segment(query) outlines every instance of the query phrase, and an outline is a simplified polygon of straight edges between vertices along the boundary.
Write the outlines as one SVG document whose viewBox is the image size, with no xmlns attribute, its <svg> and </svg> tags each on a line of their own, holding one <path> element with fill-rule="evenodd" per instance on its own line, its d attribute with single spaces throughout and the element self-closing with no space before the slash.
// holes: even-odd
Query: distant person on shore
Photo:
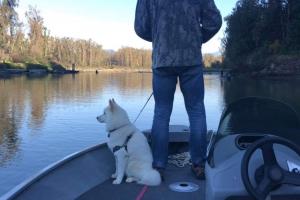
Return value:
<svg viewBox="0 0 300 200">
<path fill-rule="evenodd" d="M 138 36 L 147 41 L 152 42 L 153 48 L 152 62 L 153 76 L 153 91 L 155 102 L 154 116 L 152 130 L 153 167 L 157 169 L 162 175 L 167 163 L 168 155 L 169 123 L 173 105 L 174 95 L 178 77 L 179 79 L 180 87 L 184 97 L 185 105 L 189 117 L 191 137 L 190 138 L 190 152 L 193 165 L 192 170 L 198 179 L 205 179 L 204 168 L 206 160 L 207 143 L 206 138 L 207 129 L 206 124 L 206 117 L 204 103 L 204 90 L 203 69 L 201 50 L 202 43 L 209 41 L 219 30 L 222 24 L 222 17 L 213 0 L 138 0 L 136 9 L 135 24 L 135 30 Z"/>
</svg>

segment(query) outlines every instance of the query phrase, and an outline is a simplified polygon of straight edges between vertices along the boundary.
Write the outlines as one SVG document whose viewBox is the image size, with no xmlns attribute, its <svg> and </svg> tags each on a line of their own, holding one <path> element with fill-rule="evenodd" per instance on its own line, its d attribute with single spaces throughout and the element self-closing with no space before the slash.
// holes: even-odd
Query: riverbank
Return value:
<svg viewBox="0 0 300 200">
<path fill-rule="evenodd" d="M 265 59 L 264 63 L 262 63 L 263 68 L 257 71 L 252 72 L 251 75 L 255 77 L 259 77 L 278 76 L 289 76 L 300 75 L 300 56 L 299 56 L 298 56 L 278 55 L 280 56 L 271 56 Z"/>
<path fill-rule="evenodd" d="M 152 69 L 150 68 L 134 68 L 119 66 L 107 67 L 109 66 L 104 66 L 97 68 L 79 67 L 75 68 L 78 70 L 69 70 L 59 64 L 54 64 L 46 65 L 27 63 L 26 64 L 22 63 L 4 63 L 0 64 L 0 75 L 7 75 L 30 74 L 65 74 L 83 72 L 92 72 L 99 73 L 103 72 L 120 73 L 124 72 L 135 73 L 152 73 Z M 218 68 L 204 68 L 204 73 L 212 74 L 217 73 L 227 72 L 229 70 L 225 70 Z"/>
<path fill-rule="evenodd" d="M 255 63 L 252 67 L 248 62 L 245 68 L 204 68 L 203 71 L 206 74 L 220 74 L 225 77 L 230 76 L 247 76 L 255 78 L 282 77 L 300 75 L 300 57 L 296 56 L 271 56 L 273 57 L 266 58 L 264 62 L 259 64 Z M 111 67 L 107 66 L 102 66 L 97 68 L 79 67 L 73 68 L 72 70 L 60 64 L 56 63 L 51 63 L 47 65 L 38 64 L 32 63 L 0 63 L 0 77 L 8 77 L 16 75 L 24 75 L 41 76 L 49 74 L 75 74 L 81 72 L 90 72 L 99 73 L 103 72 L 114 73 L 152 73 L 152 68 L 134 68 L 119 66 L 115 66 Z"/>
<path fill-rule="evenodd" d="M 134 69 L 136 68 L 119 67 L 110 68 L 108 67 L 101 67 L 97 68 L 85 68 L 78 70 L 81 72 L 94 72 L 98 73 L 103 72 L 113 72 L 111 73 L 125 72 L 142 73 L 152 73 L 152 70 L 149 68 L 144 68 L 138 69 L 140 68 Z"/>
<path fill-rule="evenodd" d="M 259 78 L 278 77 L 299 76 L 300 74 L 300 56 L 298 55 L 272 55 L 274 56 L 270 56 L 263 58 L 265 59 L 253 60 L 246 60 L 243 67 L 239 66 L 235 67 L 230 70 L 230 74 L 234 76 L 237 75 L 250 76 L 248 77 Z"/>
<path fill-rule="evenodd" d="M 57 63 L 52 62 L 47 65 L 38 64 L 34 63 L 0 63 L 0 75 L 4 76 L 15 75 L 21 75 L 25 74 L 36 75 L 57 74 L 72 74 L 77 73 L 80 71 L 74 69 L 70 70 L 67 69 L 63 66 Z"/>
</svg>

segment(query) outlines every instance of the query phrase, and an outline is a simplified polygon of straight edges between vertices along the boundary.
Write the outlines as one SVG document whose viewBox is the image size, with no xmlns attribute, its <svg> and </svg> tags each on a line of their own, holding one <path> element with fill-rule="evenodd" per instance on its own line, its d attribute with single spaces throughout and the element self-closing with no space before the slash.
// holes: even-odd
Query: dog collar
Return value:
<svg viewBox="0 0 300 200">
<path fill-rule="evenodd" d="M 115 131 L 120 129 L 130 124 L 126 124 L 124 125 L 123 125 L 119 127 L 108 131 L 108 136 L 109 138 L 114 131 L 115 133 Z"/>
</svg>

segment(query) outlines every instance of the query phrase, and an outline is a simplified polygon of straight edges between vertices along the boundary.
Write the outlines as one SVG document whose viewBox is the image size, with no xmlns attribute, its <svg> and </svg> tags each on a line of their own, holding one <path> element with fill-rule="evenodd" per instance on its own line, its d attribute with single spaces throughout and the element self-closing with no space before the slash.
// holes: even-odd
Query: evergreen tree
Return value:
<svg viewBox="0 0 300 200">
<path fill-rule="evenodd" d="M 300 52 L 300 0 L 239 0 L 233 12 L 225 19 L 227 23 L 226 35 L 223 41 L 224 49 L 225 63 L 243 70 L 243 67 L 259 67 L 254 64 L 261 64 L 266 57 L 269 56 L 281 54 L 287 54 Z"/>
</svg>

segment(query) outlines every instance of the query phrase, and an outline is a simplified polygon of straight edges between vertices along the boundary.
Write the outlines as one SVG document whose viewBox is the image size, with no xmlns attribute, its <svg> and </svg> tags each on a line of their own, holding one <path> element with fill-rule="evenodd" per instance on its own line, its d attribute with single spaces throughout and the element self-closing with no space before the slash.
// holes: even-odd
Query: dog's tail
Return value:
<svg viewBox="0 0 300 200">
<path fill-rule="evenodd" d="M 155 169 L 151 169 L 147 171 L 148 172 L 143 173 L 143 176 L 141 180 L 137 182 L 139 183 L 138 184 L 146 185 L 151 186 L 156 186 L 160 185 L 161 181 L 161 177 L 158 171 L 154 170 Z"/>
</svg>

